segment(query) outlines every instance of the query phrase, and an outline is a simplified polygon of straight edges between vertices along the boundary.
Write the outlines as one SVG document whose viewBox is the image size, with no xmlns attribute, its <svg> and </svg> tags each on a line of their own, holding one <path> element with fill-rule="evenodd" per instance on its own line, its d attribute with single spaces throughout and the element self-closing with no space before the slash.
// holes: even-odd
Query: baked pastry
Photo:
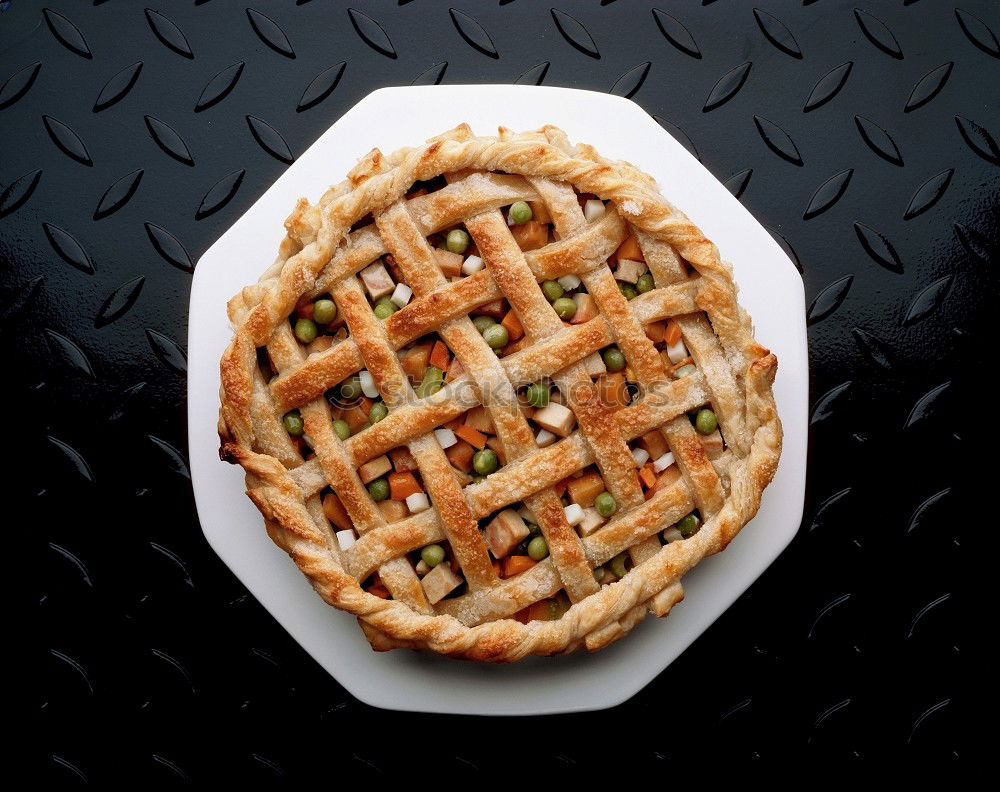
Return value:
<svg viewBox="0 0 1000 792">
<path fill-rule="evenodd" d="M 299 199 L 273 267 L 228 303 L 235 336 L 221 360 L 221 456 L 245 467 L 248 496 L 260 508 L 273 541 L 287 551 L 325 601 L 355 615 L 375 650 L 406 647 L 495 662 L 604 646 L 626 634 L 649 611 L 663 617 L 683 596 L 681 576 L 707 555 L 722 550 L 754 513 L 778 463 L 782 435 L 772 391 L 777 359 L 754 340 L 749 316 L 737 305 L 735 284 L 715 245 L 658 193 L 656 182 L 629 163 L 607 161 L 588 145 L 572 145 L 558 128 L 477 138 L 464 124 L 423 144 L 385 156 L 375 149 L 315 204 Z"/>
</svg>

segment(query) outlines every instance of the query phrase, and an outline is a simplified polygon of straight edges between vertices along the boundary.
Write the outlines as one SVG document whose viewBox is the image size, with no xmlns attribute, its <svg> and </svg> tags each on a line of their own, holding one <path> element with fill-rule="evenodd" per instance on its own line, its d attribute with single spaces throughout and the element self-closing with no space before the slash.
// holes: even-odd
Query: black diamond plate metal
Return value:
<svg viewBox="0 0 1000 792">
<path fill-rule="evenodd" d="M 7 449 L 27 518 L 6 521 L 24 549 L 12 565 L 28 594 L 33 774 L 50 781 L 103 783 L 112 778 L 234 783 L 284 777 L 298 781 L 394 771 L 461 780 L 525 768 L 591 772 L 627 760 L 629 772 L 747 759 L 960 758 L 965 754 L 959 633 L 962 509 L 956 493 L 972 436 L 973 376 L 984 377 L 987 309 L 996 302 L 1000 253 L 1000 6 L 993 0 L 780 1 L 598 2 L 336 2 L 332 0 L 178 0 L 152 8 L 124 0 L 0 1 L 0 317 L 4 355 L 10 363 Z M 367 93 L 383 85 L 514 81 L 587 88 L 630 96 L 684 143 L 771 231 L 803 272 L 807 295 L 812 375 L 811 463 L 805 521 L 792 546 L 745 596 L 656 681 L 617 711 L 518 723 L 386 714 L 357 703 L 305 655 L 211 553 L 195 521 L 185 449 L 186 306 L 194 260 L 333 120 Z M 649 717 L 652 729 L 626 727 Z"/>
</svg>

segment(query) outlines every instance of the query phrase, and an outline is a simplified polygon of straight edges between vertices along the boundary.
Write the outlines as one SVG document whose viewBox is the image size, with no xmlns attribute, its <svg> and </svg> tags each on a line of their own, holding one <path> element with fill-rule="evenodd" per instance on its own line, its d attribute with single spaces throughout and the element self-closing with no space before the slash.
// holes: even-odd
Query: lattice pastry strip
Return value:
<svg viewBox="0 0 1000 792">
<path fill-rule="evenodd" d="M 649 610 L 663 616 L 684 596 L 679 577 L 707 554 L 721 550 L 753 515 L 777 464 L 782 435 L 771 392 L 775 358 L 754 341 L 748 317 L 738 306 L 731 271 L 696 227 L 659 195 L 652 180 L 628 163 L 608 161 L 555 128 L 477 138 L 464 124 L 420 146 L 384 156 L 375 149 L 314 205 L 299 200 L 273 266 L 229 303 L 236 336 L 222 359 L 222 456 L 245 467 L 249 495 L 264 515 L 268 533 L 293 558 L 327 602 L 356 614 L 374 648 L 426 648 L 446 654 L 495 661 L 606 645 L 628 633 Z M 483 406 L 470 410 L 469 391 Z"/>
</svg>

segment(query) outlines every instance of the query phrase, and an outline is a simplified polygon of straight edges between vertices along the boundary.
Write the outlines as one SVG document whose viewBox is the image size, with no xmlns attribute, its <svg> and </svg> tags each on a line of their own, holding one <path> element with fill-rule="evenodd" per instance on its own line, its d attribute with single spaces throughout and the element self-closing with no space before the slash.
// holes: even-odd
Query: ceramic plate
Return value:
<svg viewBox="0 0 1000 792">
<path fill-rule="evenodd" d="M 189 449 L 194 491 L 201 524 L 211 546 L 251 592 L 316 661 L 362 702 L 387 709 L 486 715 L 534 715 L 603 709 L 626 701 L 660 673 L 740 596 L 791 541 L 801 521 L 805 482 L 808 381 L 803 284 L 795 268 L 771 236 L 703 166 L 636 104 L 616 96 L 579 90 L 528 86 L 473 85 L 385 88 L 368 95 L 329 128 L 199 260 L 193 280 L 189 325 Z M 757 339 L 776 353 L 780 365 L 774 389 L 785 434 L 781 464 L 756 516 L 722 554 L 706 559 L 684 578 L 685 599 L 663 620 L 647 617 L 627 638 L 598 653 L 527 659 L 511 666 L 482 665 L 409 651 L 373 653 L 353 617 L 322 602 L 290 559 L 267 538 L 261 516 L 245 496 L 242 469 L 219 461 L 217 428 L 220 356 L 231 337 L 224 304 L 240 288 L 253 282 L 273 262 L 286 218 L 301 195 L 314 201 L 374 146 L 385 152 L 416 144 L 464 121 L 478 134 L 494 134 L 500 124 L 519 131 L 553 123 L 566 131 L 571 141 L 593 144 L 605 157 L 628 160 L 657 178 L 666 197 L 686 213 L 733 263 L 741 301 L 755 321 Z"/>
</svg>

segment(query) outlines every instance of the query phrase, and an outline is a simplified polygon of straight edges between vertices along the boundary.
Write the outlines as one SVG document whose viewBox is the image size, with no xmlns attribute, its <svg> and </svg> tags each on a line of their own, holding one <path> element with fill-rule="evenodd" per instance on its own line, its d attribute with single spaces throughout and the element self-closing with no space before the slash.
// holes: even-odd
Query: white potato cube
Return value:
<svg viewBox="0 0 1000 792">
<path fill-rule="evenodd" d="M 415 566 L 415 570 L 417 574 L 421 577 L 425 575 L 429 572 L 431 568 L 422 558 Z"/>
<path fill-rule="evenodd" d="M 654 461 L 653 468 L 654 466 L 654 472 L 658 473 L 661 472 L 671 465 L 675 463 L 673 452 L 667 452 Z"/>
<path fill-rule="evenodd" d="M 575 289 L 580 286 L 581 282 L 580 278 L 574 274 L 567 274 L 557 279 L 557 281 L 565 290 L 569 291 Z"/>
<path fill-rule="evenodd" d="M 437 440 L 442 449 L 446 449 L 455 445 L 458 441 L 457 437 L 451 429 L 444 428 L 434 430 L 434 433 Z"/>
<path fill-rule="evenodd" d="M 679 339 L 675 344 L 667 346 L 666 350 L 668 358 L 674 364 L 678 363 L 688 357 L 688 352 L 684 344 L 683 339 Z"/>
<path fill-rule="evenodd" d="M 601 201 L 596 199 L 592 199 L 585 202 L 583 209 L 585 217 L 588 222 L 591 222 L 601 217 L 605 212 L 605 204 Z"/>
<path fill-rule="evenodd" d="M 568 436 L 572 431 L 576 422 L 574 413 L 568 408 L 563 405 L 551 401 L 548 405 L 535 412 L 533 419 L 540 427 L 562 437 Z"/>
<path fill-rule="evenodd" d="M 679 530 L 675 527 L 671 527 L 664 530 L 662 535 L 665 542 L 669 543 L 683 539 L 683 536 Z"/>
<path fill-rule="evenodd" d="M 578 504 L 574 503 L 564 508 L 564 512 L 566 520 L 571 526 L 575 526 L 582 522 L 584 518 L 584 509 Z"/>
<path fill-rule="evenodd" d="M 418 492 L 410 495 L 405 498 L 405 503 L 411 514 L 415 514 L 427 510 L 430 506 L 429 500 L 426 494 L 422 492 Z"/>
<path fill-rule="evenodd" d="M 552 444 L 558 437 L 550 431 L 542 429 L 535 437 L 536 445 L 540 448 L 542 448 Z"/>
<path fill-rule="evenodd" d="M 372 375 L 367 369 L 359 371 L 359 379 L 362 391 L 365 396 L 373 399 L 379 397 L 379 392 Z"/>
<path fill-rule="evenodd" d="M 461 270 L 464 275 L 472 275 L 480 271 L 484 268 L 484 263 L 481 257 L 477 256 L 469 256 L 463 262 Z"/>
<path fill-rule="evenodd" d="M 399 308 L 402 308 L 406 306 L 413 294 L 412 289 L 407 285 L 403 283 L 396 284 L 396 286 L 389 300 Z"/>
<path fill-rule="evenodd" d="M 649 458 L 648 452 L 642 448 L 632 448 L 632 455 L 635 461 L 636 467 L 642 467 Z"/>
<path fill-rule="evenodd" d="M 607 369 L 602 357 L 598 352 L 594 352 L 583 360 L 584 368 L 587 374 L 593 377 L 606 373 Z"/>
<path fill-rule="evenodd" d="M 337 531 L 335 535 L 341 551 L 346 551 L 355 544 L 357 538 L 353 529 L 347 529 L 343 530 Z"/>
</svg>

